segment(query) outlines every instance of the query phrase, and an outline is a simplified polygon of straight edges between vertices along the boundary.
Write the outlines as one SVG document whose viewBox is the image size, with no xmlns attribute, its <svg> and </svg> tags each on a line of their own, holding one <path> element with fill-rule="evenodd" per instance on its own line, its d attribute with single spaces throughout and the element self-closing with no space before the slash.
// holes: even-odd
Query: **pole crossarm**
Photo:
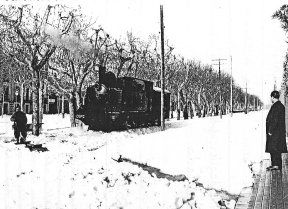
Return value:
<svg viewBox="0 0 288 209">
<path fill-rule="evenodd" d="M 227 61 L 227 59 L 222 59 L 218 58 L 220 59 L 212 59 L 212 61 L 220 61 L 224 60 Z"/>
</svg>

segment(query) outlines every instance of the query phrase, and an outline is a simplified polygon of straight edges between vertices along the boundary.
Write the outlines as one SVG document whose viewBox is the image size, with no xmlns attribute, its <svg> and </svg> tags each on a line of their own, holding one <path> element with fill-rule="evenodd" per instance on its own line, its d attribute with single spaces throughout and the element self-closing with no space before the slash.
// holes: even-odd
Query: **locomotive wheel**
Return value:
<svg viewBox="0 0 288 209">
<path fill-rule="evenodd" d="M 158 117 L 155 121 L 155 125 L 158 126 L 162 125 L 161 124 L 160 118 L 159 120 Z"/>
</svg>

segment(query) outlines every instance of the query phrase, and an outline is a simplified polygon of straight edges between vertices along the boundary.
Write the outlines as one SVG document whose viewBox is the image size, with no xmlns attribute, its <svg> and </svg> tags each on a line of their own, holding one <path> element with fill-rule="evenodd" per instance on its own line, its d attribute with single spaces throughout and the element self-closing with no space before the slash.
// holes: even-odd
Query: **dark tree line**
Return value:
<svg viewBox="0 0 288 209">
<path fill-rule="evenodd" d="M 272 15 L 273 20 L 274 19 L 278 19 L 279 20 L 281 24 L 281 27 L 287 34 L 288 30 L 288 5 L 286 4 L 282 6 Z M 287 50 L 283 64 L 283 71 L 282 86 L 282 90 L 287 97 L 288 93 L 287 89 L 288 85 L 288 52 Z"/>
</svg>

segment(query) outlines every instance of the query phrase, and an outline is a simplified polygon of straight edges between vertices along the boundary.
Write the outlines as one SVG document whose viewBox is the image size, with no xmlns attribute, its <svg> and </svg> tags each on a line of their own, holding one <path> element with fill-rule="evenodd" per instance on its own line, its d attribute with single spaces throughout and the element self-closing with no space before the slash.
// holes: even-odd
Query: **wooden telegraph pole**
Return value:
<svg viewBox="0 0 288 209">
<path fill-rule="evenodd" d="M 219 105 L 220 117 L 222 120 L 222 90 L 221 86 L 222 88 L 221 83 L 221 66 L 220 68 L 221 64 L 221 61 L 224 60 L 228 60 L 226 59 L 220 59 L 221 58 L 217 59 L 213 59 L 212 61 L 218 61 L 218 64 L 215 64 L 219 66 L 219 90 L 220 100 Z"/>
<path fill-rule="evenodd" d="M 3 84 L 2 100 L 2 108 L 1 113 L 3 119 L 4 112 L 4 108 L 5 94 L 5 89 Z"/>
<path fill-rule="evenodd" d="M 165 68 L 164 51 L 164 31 L 163 14 L 163 5 L 160 5 L 160 18 L 161 36 L 161 130 L 163 131 L 165 128 L 164 111 L 164 96 L 165 82 L 164 78 L 165 72 Z"/>
<path fill-rule="evenodd" d="M 246 80 L 246 84 L 245 97 L 245 114 L 249 113 L 248 112 L 248 100 L 247 87 L 247 82 Z"/>
<path fill-rule="evenodd" d="M 232 56 L 230 57 L 231 59 L 231 64 L 230 62 L 231 67 L 230 65 L 231 69 L 231 76 L 230 91 L 230 114 L 232 117 L 233 113 L 233 85 L 232 70 Z"/>
<path fill-rule="evenodd" d="M 248 94 L 247 90 L 248 92 L 247 84 L 247 80 L 246 83 L 246 87 L 245 88 L 241 88 L 241 89 L 245 89 L 245 93 L 244 100 L 245 98 L 244 109 L 244 113 L 247 114 L 248 112 L 248 105 L 249 103 L 248 98 Z"/>
</svg>

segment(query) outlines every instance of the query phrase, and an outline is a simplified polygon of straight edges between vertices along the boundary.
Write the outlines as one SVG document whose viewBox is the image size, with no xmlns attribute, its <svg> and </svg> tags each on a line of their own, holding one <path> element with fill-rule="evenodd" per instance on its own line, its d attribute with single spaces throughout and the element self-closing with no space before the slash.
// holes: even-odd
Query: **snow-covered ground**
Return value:
<svg viewBox="0 0 288 209">
<path fill-rule="evenodd" d="M 44 115 L 44 122 L 42 134 L 38 137 L 27 135 L 34 145 L 40 143 L 50 151 L 43 152 L 31 151 L 23 145 L 15 145 L 13 140 L 13 131 L 11 127 L 10 115 L 0 119 L 0 208 L 10 209 L 17 208 L 60 208 L 112 208 L 124 209 L 191 208 L 189 204 L 182 201 L 189 198 L 191 193 L 195 192 L 195 200 L 189 201 L 191 206 L 193 201 L 197 201 L 197 208 L 206 209 L 220 208 L 218 201 L 225 198 L 232 208 L 237 196 L 244 187 L 251 186 L 253 179 L 250 164 L 254 163 L 253 169 L 257 169 L 258 162 L 269 156 L 264 153 L 265 141 L 265 120 L 267 111 L 260 112 L 240 113 L 231 116 L 199 118 L 184 120 L 171 119 L 167 122 L 165 131 L 161 132 L 159 127 L 144 128 L 125 131 L 107 133 L 88 131 L 78 128 L 69 128 L 69 118 L 68 114 L 64 119 L 57 115 Z M 127 162 L 118 162 L 112 159 L 119 159 L 120 155 L 124 158 L 160 169 L 163 173 L 173 175 L 184 175 L 189 179 L 184 181 L 172 181 L 165 178 L 157 178 L 155 174 L 151 174 L 134 164 Z M 31 120 L 30 114 L 27 121 Z"/>
</svg>

